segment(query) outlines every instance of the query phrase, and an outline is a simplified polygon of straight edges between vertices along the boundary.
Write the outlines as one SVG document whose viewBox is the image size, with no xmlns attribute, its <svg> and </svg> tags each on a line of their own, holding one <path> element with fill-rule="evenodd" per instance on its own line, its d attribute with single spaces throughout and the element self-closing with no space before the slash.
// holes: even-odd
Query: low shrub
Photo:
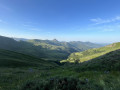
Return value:
<svg viewBox="0 0 120 90">
<path fill-rule="evenodd" d="M 67 77 L 54 77 L 49 79 L 43 80 L 29 81 L 23 85 L 21 89 L 19 90 L 103 90 L 103 88 L 99 85 L 96 84 L 92 82 L 87 79 L 83 80 L 77 79 L 79 78 Z"/>
</svg>

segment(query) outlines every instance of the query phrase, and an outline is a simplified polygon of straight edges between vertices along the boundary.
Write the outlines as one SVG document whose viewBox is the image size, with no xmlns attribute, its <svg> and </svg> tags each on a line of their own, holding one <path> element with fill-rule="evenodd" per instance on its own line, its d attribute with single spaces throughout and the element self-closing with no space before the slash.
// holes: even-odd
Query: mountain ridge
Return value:
<svg viewBox="0 0 120 90">
<path fill-rule="evenodd" d="M 45 40 L 33 39 L 29 40 L 31 39 L 25 40 L 26 39 L 22 40 L 24 39 L 20 40 L 21 39 L 17 40 L 17 41 L 12 38 L 0 36 L 0 48 L 3 49 L 9 50 L 22 53 L 35 56 L 36 57 L 43 58 L 47 60 L 59 60 L 66 59 L 68 56 L 69 55 L 74 52 L 82 51 L 92 48 L 94 48 L 92 47 L 87 46 L 83 43 L 77 42 L 78 43 L 77 47 L 76 44 L 75 46 L 76 42 L 75 43 L 69 42 L 61 42 L 55 39 L 56 40 Z M 101 47 L 101 46 L 97 44 L 93 44 L 93 46 L 95 47 L 94 45 Z"/>
<path fill-rule="evenodd" d="M 71 63 L 77 62 L 75 61 L 82 62 L 87 61 L 98 57 L 108 53 L 112 51 L 114 51 L 120 49 L 120 42 L 116 43 L 115 43 L 99 48 L 95 48 L 83 51 L 84 52 L 78 52 L 72 53 L 70 56 L 69 55 L 67 60 L 63 60 L 60 62 L 73 62 Z"/>
</svg>

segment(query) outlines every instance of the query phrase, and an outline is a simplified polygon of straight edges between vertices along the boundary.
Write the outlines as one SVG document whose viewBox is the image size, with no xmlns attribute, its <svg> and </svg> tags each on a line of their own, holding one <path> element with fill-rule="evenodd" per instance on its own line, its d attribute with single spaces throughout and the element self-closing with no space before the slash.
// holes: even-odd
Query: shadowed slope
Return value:
<svg viewBox="0 0 120 90">
<path fill-rule="evenodd" d="M 42 59 L 35 58 L 35 57 L 23 54 L 11 51 L 0 49 L 0 67 L 24 67 L 28 66 L 41 67 L 47 67 L 57 65 L 55 63 L 46 61 Z"/>
<path fill-rule="evenodd" d="M 113 51 L 104 55 L 91 60 L 84 62 L 77 66 L 79 67 L 75 68 L 79 71 L 94 70 L 98 70 L 98 71 L 102 70 L 107 71 L 112 71 L 110 70 L 115 71 L 120 71 L 120 48 L 119 50 Z"/>
<path fill-rule="evenodd" d="M 94 47 L 96 46 L 92 43 L 91 42 L 90 47 L 85 45 L 84 42 L 74 42 L 75 43 L 67 42 L 62 42 L 55 40 L 57 39 L 51 40 L 40 40 L 36 39 L 30 40 L 20 39 L 16 41 L 16 38 L 15 40 L 11 38 L 0 36 L 0 48 L 2 49 L 18 52 L 30 55 L 32 55 L 39 58 L 43 58 L 47 60 L 51 60 L 58 61 L 64 59 L 66 59 L 71 53 L 81 51 L 88 49 L 92 48 L 91 47 L 91 43 Z M 95 44 L 98 46 L 100 45 Z M 75 44 L 77 43 L 77 45 Z"/>
</svg>

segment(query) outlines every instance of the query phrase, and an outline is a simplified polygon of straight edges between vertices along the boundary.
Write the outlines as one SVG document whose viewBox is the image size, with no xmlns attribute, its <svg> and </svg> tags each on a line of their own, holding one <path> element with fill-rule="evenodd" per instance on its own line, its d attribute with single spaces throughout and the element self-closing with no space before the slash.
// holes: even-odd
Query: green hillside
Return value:
<svg viewBox="0 0 120 90">
<path fill-rule="evenodd" d="M 81 52 L 72 53 L 68 58 L 67 60 L 63 60 L 60 62 L 77 62 L 75 61 L 80 62 L 82 62 L 90 60 L 94 58 L 96 58 L 103 55 L 115 50 L 120 49 L 120 43 L 119 42 L 117 43 L 113 43 L 115 44 L 108 45 L 104 47 L 91 49 Z"/>
<path fill-rule="evenodd" d="M 79 49 L 83 50 L 83 51 L 88 49 L 95 48 L 99 48 L 105 45 L 95 44 L 90 42 L 86 42 L 76 41 L 72 41 L 68 43 L 70 43 L 70 44 L 78 48 Z"/>
<path fill-rule="evenodd" d="M 82 51 L 92 48 L 96 48 L 104 46 L 102 45 L 96 44 L 88 42 L 73 41 L 69 42 L 61 42 L 55 39 L 53 40 L 42 40 L 35 39 L 31 40 L 28 40 L 28 42 L 30 42 L 37 46 L 42 46 L 40 47 L 47 48 L 53 50 L 65 50 L 66 49 L 71 52 L 76 51 Z"/>
<path fill-rule="evenodd" d="M 67 49 L 64 49 L 64 46 L 62 50 L 57 49 L 59 48 L 52 49 L 45 47 L 44 48 L 44 43 L 42 43 L 42 46 L 37 46 L 30 42 L 26 41 L 17 41 L 11 38 L 0 36 L 0 48 L 3 49 L 9 50 L 22 53 L 30 55 L 32 55 L 39 58 L 43 58 L 47 60 L 59 60 L 67 58 L 67 56 L 72 52 Z M 74 49 L 73 53 L 75 51 Z"/>
<path fill-rule="evenodd" d="M 6 50 L 0 49 L 0 67 L 43 67 L 41 68 L 48 67 L 52 67 L 57 64 L 54 64 L 56 63 L 46 61 L 42 59 L 40 59 L 27 55 L 15 52 Z"/>
<path fill-rule="evenodd" d="M 53 62 L 49 61 L 45 61 L 41 59 L 36 58 L 31 56 L 11 51 L 0 49 L 0 90 L 42 90 L 40 89 L 47 90 L 73 90 L 75 87 L 75 90 L 119 90 L 120 82 L 120 71 L 119 73 L 120 67 L 120 50 L 118 49 L 120 44 L 118 43 L 116 43 L 108 46 L 106 46 L 106 50 L 109 50 L 111 46 L 111 49 L 114 50 L 116 46 L 116 49 L 118 50 L 113 51 L 88 61 L 82 63 L 70 64 L 72 63 L 67 63 L 63 65 L 59 66 L 57 65 Z"/>
<path fill-rule="evenodd" d="M 79 71 L 87 71 L 85 70 L 89 71 L 91 70 L 95 71 L 95 70 L 99 71 L 103 70 L 101 71 L 119 71 L 120 69 L 120 49 L 118 50 L 116 50 L 108 53 L 104 55 L 91 60 L 84 62 L 77 66 L 75 67 L 77 67 L 76 70 Z"/>
<path fill-rule="evenodd" d="M 28 42 L 29 42 L 36 46 L 41 47 L 45 49 L 52 50 L 56 50 L 60 52 L 64 52 L 69 53 L 77 51 L 83 51 L 81 49 L 77 50 L 77 48 L 66 42 L 60 42 L 56 40 L 42 40 L 34 39 L 32 40 L 28 40 Z"/>
<path fill-rule="evenodd" d="M 79 43 L 76 47 L 76 43 L 66 42 L 62 42 L 55 40 L 57 39 L 51 40 L 40 40 L 36 39 L 30 40 L 24 39 L 20 40 L 22 39 L 17 40 L 19 39 L 16 40 L 15 38 L 15 40 L 11 38 L 0 36 L 0 48 L 3 49 L 9 50 L 22 53 L 35 56 L 35 57 L 42 58 L 48 60 L 59 60 L 57 61 L 64 59 L 66 59 L 71 53 L 81 51 L 86 50 L 91 48 L 91 45 L 89 48 L 89 44 L 87 47 L 84 43 L 85 42 L 81 43 L 83 42 L 76 42 Z M 101 46 L 99 45 L 95 44 L 98 46 Z M 90 44 L 94 45 L 93 43 Z"/>
</svg>

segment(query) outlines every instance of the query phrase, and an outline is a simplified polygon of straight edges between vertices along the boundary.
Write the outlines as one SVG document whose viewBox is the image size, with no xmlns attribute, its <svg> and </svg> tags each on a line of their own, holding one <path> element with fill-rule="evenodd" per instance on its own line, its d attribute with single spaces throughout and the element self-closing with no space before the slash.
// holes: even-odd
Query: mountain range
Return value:
<svg viewBox="0 0 120 90">
<path fill-rule="evenodd" d="M 69 57 L 68 55 L 68 59 L 60 61 L 63 62 L 73 62 L 73 63 L 77 61 L 78 62 L 83 62 L 88 61 L 95 58 L 99 57 L 113 51 L 120 49 L 120 42 L 116 43 L 115 43 L 99 48 L 95 48 L 83 51 L 84 52 L 78 52 L 72 53 Z"/>
<path fill-rule="evenodd" d="M 16 39 L 0 36 L 0 90 L 41 90 L 41 88 L 44 90 L 72 90 L 76 87 L 76 90 L 119 90 L 120 82 L 120 42 L 111 44 L 103 47 L 102 45 L 92 43 L 88 42 L 73 41 L 71 42 L 61 42 L 55 39 L 54 40 L 50 40 L 28 39 Z"/>
<path fill-rule="evenodd" d="M 45 59 L 46 60 L 55 60 L 60 61 L 58 60 L 66 59 L 71 53 L 76 52 L 83 51 L 88 49 L 102 47 L 103 45 L 91 43 L 89 42 L 82 42 L 78 41 L 68 42 L 62 42 L 55 39 L 53 40 L 47 40 L 33 39 L 29 39 L 17 38 L 13 38 L 15 39 L 11 38 L 2 36 L 0 36 L 0 48 L 2 49 L 9 50 L 17 52 L 26 54 L 31 55 L 36 57 Z"/>
</svg>

